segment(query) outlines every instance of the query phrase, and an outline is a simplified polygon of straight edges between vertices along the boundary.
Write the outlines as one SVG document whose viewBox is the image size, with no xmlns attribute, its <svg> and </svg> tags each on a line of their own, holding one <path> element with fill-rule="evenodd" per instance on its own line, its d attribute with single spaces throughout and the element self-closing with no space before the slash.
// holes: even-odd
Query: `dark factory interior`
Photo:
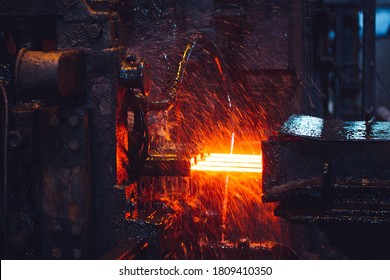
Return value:
<svg viewBox="0 0 390 280">
<path fill-rule="evenodd" d="M 80 259 L 95 260 L 208 260 L 261 259 L 265 260 L 390 259 L 390 0 L 33 0 L 0 0 L 0 152 L 2 260 Z"/>
</svg>

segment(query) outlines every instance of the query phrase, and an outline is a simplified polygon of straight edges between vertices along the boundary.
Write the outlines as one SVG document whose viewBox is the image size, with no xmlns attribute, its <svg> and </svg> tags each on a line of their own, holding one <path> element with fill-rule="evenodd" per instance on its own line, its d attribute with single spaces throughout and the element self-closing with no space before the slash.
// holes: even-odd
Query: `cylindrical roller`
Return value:
<svg viewBox="0 0 390 280">
<path fill-rule="evenodd" d="M 80 54 L 78 51 L 54 51 L 50 52 L 34 51 L 30 51 L 26 49 L 22 49 L 18 54 L 15 69 L 15 83 L 18 94 L 25 98 L 32 98 L 54 96 L 68 96 L 80 92 L 82 77 L 81 79 Z"/>
</svg>

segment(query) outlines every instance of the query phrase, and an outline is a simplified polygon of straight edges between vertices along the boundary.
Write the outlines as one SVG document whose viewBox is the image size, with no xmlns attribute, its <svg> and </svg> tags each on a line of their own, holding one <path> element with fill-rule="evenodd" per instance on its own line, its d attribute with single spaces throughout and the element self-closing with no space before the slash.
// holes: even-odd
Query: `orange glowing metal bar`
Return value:
<svg viewBox="0 0 390 280">
<path fill-rule="evenodd" d="M 201 166 L 194 166 L 190 168 L 192 169 L 190 170 L 199 171 L 205 171 L 224 172 L 231 172 L 250 173 L 261 173 L 262 171 L 261 169 L 255 168 L 234 167 L 217 167 L 207 166 L 209 167 Z"/>
<path fill-rule="evenodd" d="M 256 163 L 238 162 L 234 162 L 216 161 L 208 161 L 210 162 L 205 161 L 202 161 L 198 162 L 198 165 L 203 166 L 217 166 L 236 167 L 240 167 L 242 166 L 254 168 L 261 168 L 261 163 Z"/>
<path fill-rule="evenodd" d="M 261 163 L 262 162 L 261 155 L 257 155 L 239 154 L 223 154 L 211 153 L 210 156 L 205 157 L 205 161 L 210 162 L 221 162 L 225 161 L 229 162 L 250 163 Z"/>
<path fill-rule="evenodd" d="M 262 173 L 262 160 L 261 155 L 235 154 L 219 154 L 211 153 L 201 160 L 191 166 L 191 170 L 199 171 L 226 172 L 231 172 L 254 173 Z"/>
</svg>

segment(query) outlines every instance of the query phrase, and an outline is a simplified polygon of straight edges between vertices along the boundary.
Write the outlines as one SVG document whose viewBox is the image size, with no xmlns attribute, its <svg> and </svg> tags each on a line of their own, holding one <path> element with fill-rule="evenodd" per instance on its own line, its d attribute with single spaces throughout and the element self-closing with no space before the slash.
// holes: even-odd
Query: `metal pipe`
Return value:
<svg viewBox="0 0 390 280">
<path fill-rule="evenodd" d="M 375 22 L 376 12 L 376 1 L 368 0 L 364 0 L 363 7 L 363 97 L 362 102 L 363 114 L 363 118 L 370 119 L 374 116 L 375 112 L 376 87 L 375 86 Z"/>
<path fill-rule="evenodd" d="M 165 94 L 167 96 L 165 99 L 149 103 L 149 110 L 154 111 L 170 110 L 176 102 L 177 96 L 184 74 L 185 69 L 191 53 L 197 42 L 195 41 L 191 44 L 187 44 L 178 67 L 175 78 L 171 86 Z"/>
<path fill-rule="evenodd" d="M 8 190 L 7 192 L 8 184 L 8 145 L 9 115 L 9 111 L 7 93 L 4 86 L 0 81 L 0 89 L 1 89 L 4 102 L 4 110 L 5 114 L 4 119 L 4 137 L 3 150 L 4 148 L 3 155 L 3 216 L 3 255 L 3 259 L 6 259 L 7 255 L 7 225 L 8 207 L 7 202 Z"/>
</svg>

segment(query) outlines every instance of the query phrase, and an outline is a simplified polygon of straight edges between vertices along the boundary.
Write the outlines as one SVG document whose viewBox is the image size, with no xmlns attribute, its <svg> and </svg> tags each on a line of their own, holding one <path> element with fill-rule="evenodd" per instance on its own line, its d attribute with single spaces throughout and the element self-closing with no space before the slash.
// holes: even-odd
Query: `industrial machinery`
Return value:
<svg viewBox="0 0 390 280">
<path fill-rule="evenodd" d="M 95 213 L 104 220 L 113 218 L 101 214 L 110 208 L 105 186 L 111 185 L 115 177 L 115 109 L 116 104 L 118 67 L 125 51 L 118 38 L 119 16 L 107 1 L 1 1 L 1 41 L 2 72 L 9 73 L 2 80 L 3 90 L 7 96 L 9 105 L 3 113 L 2 131 L 7 131 L 8 136 L 2 137 L 2 151 L 2 170 L 3 226 L 2 251 L 7 258 L 92 258 L 94 249 L 90 246 L 93 235 L 99 243 L 99 236 L 92 234 L 92 225 L 100 226 L 94 222 Z M 110 230 L 110 222 L 104 221 L 105 226 L 100 231 Z M 93 208 L 96 202 L 102 207 Z"/>
<path fill-rule="evenodd" d="M 389 125 L 387 119 L 378 120 L 379 115 L 376 110 L 377 89 L 375 85 L 383 82 L 375 67 L 376 62 L 375 29 L 376 1 L 324 1 L 328 17 L 323 27 L 327 33 L 335 30 L 335 48 L 322 49 L 318 57 L 320 67 L 312 72 L 320 77 L 317 83 L 326 96 L 322 114 L 310 115 L 292 115 L 280 128 L 278 134 L 263 142 L 263 165 L 268 166 L 263 173 L 263 197 L 265 201 L 280 201 L 275 213 L 291 221 L 320 224 L 337 246 L 350 258 L 389 258 L 389 243 L 386 237 L 389 232 L 388 208 L 389 204 L 388 159 Z M 358 12 L 361 11 L 362 31 L 358 30 Z M 336 20 L 328 20 L 332 10 Z M 331 113 L 328 106 L 330 99 L 333 107 Z M 329 78 L 333 78 L 335 83 L 329 83 Z M 360 245 L 356 245 L 360 241 L 364 242 Z"/>
<path fill-rule="evenodd" d="M 193 0 L 0 0 L 0 19 L 1 159 L 2 235 L 1 250 L 3 259 L 225 259 L 380 258 L 388 256 L 388 241 L 384 247 L 389 212 L 387 159 L 389 135 L 387 122 L 377 122 L 375 108 L 375 1 L 274 0 L 270 1 L 216 0 L 197 1 Z M 349 232 L 375 233 L 382 231 L 379 239 L 355 250 L 357 238 L 351 240 L 349 247 L 338 247 Z M 358 18 L 363 10 L 364 28 L 360 33 Z"/>
</svg>

